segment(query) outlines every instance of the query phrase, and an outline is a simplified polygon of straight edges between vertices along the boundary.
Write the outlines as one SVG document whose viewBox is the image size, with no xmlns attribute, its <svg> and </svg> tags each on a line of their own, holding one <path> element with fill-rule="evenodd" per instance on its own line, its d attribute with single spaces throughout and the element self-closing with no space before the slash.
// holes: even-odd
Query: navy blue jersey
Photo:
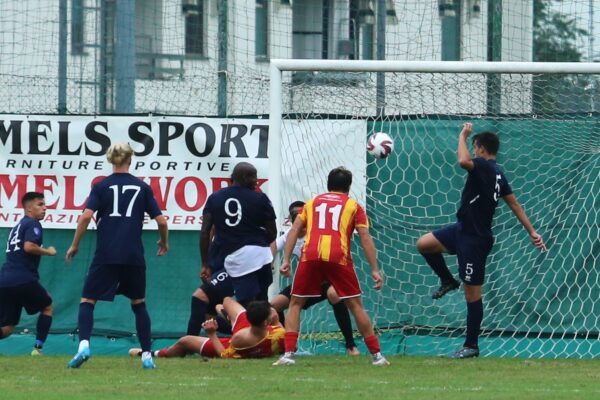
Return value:
<svg viewBox="0 0 600 400">
<path fill-rule="evenodd" d="M 249 245 L 268 247 L 269 241 L 265 226 L 266 221 L 275 221 L 275 213 L 271 203 L 266 195 L 248 188 L 237 186 L 232 186 L 217 191 L 209 196 L 203 211 L 203 215 L 209 214 L 216 229 L 215 240 L 219 243 L 223 254 L 228 255 L 244 246 Z"/>
<path fill-rule="evenodd" d="M 474 167 L 469 173 L 461 198 L 461 205 L 457 214 L 458 219 L 462 224 L 462 229 L 464 232 L 480 236 L 492 236 L 492 230 L 491 228 L 493 216 L 499 199 L 513 192 L 503 172 L 494 160 L 486 160 L 482 158 L 473 158 Z"/>
<path fill-rule="evenodd" d="M 96 251 L 93 263 L 98 265 L 111 264 L 145 265 L 144 252 L 141 235 L 145 212 L 153 219 L 162 214 L 161 213 L 150 186 L 139 179 L 128 173 L 114 173 L 93 186 L 85 208 L 96 211 L 96 221 L 98 229 Z"/>
<path fill-rule="evenodd" d="M 39 276 L 38 269 L 41 256 L 27 253 L 24 250 L 25 242 L 32 242 L 42 247 L 43 239 L 43 231 L 40 222 L 25 215 L 20 221 L 10 232 L 7 240 L 6 249 L 6 260 L 0 271 L 0 287 L 9 287 L 23 284 L 39 280 Z"/>
</svg>

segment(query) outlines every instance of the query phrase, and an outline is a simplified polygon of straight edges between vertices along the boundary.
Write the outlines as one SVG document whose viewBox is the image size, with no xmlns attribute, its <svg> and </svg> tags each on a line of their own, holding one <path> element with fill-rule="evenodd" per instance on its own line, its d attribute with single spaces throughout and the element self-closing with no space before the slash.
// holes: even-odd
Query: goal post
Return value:
<svg viewBox="0 0 600 400">
<path fill-rule="evenodd" d="M 600 253 L 600 113 L 600 63 L 361 61 L 331 60 L 274 60 L 270 68 L 270 195 L 279 218 L 287 214 L 287 204 L 294 200 L 305 200 L 325 190 L 326 174 L 331 167 L 349 164 L 357 182 L 351 194 L 366 206 L 386 285 L 380 293 L 372 290 L 367 264 L 358 245 L 353 244 L 353 256 L 364 294 L 364 304 L 380 333 L 388 353 L 443 355 L 463 343 L 465 331 L 466 308 L 463 294 L 455 291 L 434 303 L 430 294 L 440 283 L 416 250 L 415 241 L 422 234 L 455 221 L 465 176 L 456 163 L 457 136 L 463 122 L 473 121 L 475 131 L 492 130 L 500 134 L 501 146 L 498 161 L 536 229 L 548 243 L 549 251 L 541 254 L 529 242 L 525 231 L 503 202 L 499 205 L 494 222 L 495 246 L 487 261 L 481 345 L 483 355 L 533 357 L 592 357 L 600 352 L 600 333 L 597 326 Z M 339 330 L 326 303 L 302 312 L 302 348 L 319 352 L 341 352 Z M 395 152 L 386 160 L 375 160 L 365 152 L 366 137 L 382 130 L 395 139 Z M 385 115 L 376 114 L 376 73 L 386 73 Z M 455 256 L 445 256 L 451 271 L 457 276 Z M 282 287 L 291 281 L 279 279 Z"/>
</svg>

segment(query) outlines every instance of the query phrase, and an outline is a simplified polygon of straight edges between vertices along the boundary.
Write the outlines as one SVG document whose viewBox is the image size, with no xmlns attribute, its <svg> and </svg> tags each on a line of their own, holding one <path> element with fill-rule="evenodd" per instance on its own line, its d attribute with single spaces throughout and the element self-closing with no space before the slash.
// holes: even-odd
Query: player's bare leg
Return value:
<svg viewBox="0 0 600 400">
<path fill-rule="evenodd" d="M 344 299 L 344 300 L 348 308 L 354 317 L 358 328 L 364 339 L 365 343 L 371 354 L 373 359 L 373 365 L 388 365 L 390 364 L 381 353 L 379 341 L 375 335 L 371 321 L 362 304 L 361 296 L 348 298 Z"/>
</svg>

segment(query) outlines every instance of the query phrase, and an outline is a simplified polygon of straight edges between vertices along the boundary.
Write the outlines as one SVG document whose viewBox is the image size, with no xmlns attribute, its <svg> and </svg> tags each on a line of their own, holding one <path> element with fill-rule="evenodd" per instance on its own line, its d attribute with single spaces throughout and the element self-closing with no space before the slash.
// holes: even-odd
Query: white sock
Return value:
<svg viewBox="0 0 600 400">
<path fill-rule="evenodd" d="M 141 357 L 142 359 L 142 361 L 149 359 L 152 359 L 152 353 L 148 351 L 144 351 L 146 352 L 143 352 Z"/>
<path fill-rule="evenodd" d="M 79 344 L 78 352 L 82 351 L 85 348 L 89 348 L 89 341 L 87 340 L 81 340 Z"/>
</svg>

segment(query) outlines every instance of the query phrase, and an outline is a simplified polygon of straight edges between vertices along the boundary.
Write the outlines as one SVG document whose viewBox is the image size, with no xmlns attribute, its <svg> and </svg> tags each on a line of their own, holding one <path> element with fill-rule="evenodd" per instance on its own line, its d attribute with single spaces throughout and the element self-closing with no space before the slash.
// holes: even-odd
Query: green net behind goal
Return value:
<svg viewBox="0 0 600 400">
<path fill-rule="evenodd" d="M 576 103 L 586 110 L 595 99 L 564 88 L 578 79 L 594 81 L 592 76 L 536 76 L 516 74 L 486 77 L 482 74 L 386 74 L 387 93 L 384 118 L 369 118 L 362 139 L 351 146 L 338 141 L 316 150 L 315 157 L 292 161 L 305 137 L 336 135 L 340 127 L 365 118 L 375 106 L 374 75 L 363 73 L 359 84 L 339 80 L 331 73 L 328 85 L 296 84 L 284 87 L 283 157 L 308 180 L 321 186 L 316 192 L 325 191 L 326 170 L 337 165 L 355 164 L 357 155 L 348 148 L 360 148 L 366 168 L 364 196 L 380 265 L 386 278 L 385 288 L 381 292 L 373 291 L 368 266 L 358 245 L 354 243 L 353 254 L 364 293 L 364 303 L 390 351 L 408 354 L 444 354 L 461 345 L 464 339 L 467 307 L 461 291 L 452 292 L 441 300 L 433 301 L 430 296 L 440 283 L 416 249 L 415 242 L 422 234 L 454 222 L 466 176 L 457 163 L 457 138 L 463 122 L 473 122 L 475 132 L 489 130 L 499 133 L 501 144 L 498 159 L 515 193 L 537 230 L 546 240 L 548 252 L 540 252 L 531 245 L 528 235 L 507 206 L 501 200 L 494 219 L 495 244 L 487 263 L 481 343 L 485 355 L 539 357 L 592 357 L 598 350 L 599 274 L 597 268 L 600 255 L 599 203 L 600 189 L 600 116 L 593 112 L 570 112 Z M 344 349 L 330 306 L 323 304 L 304 311 L 302 322 L 304 347 L 310 351 Z M 395 139 L 395 150 L 388 159 L 378 160 L 368 156 L 364 148 L 366 137 L 373 132 L 386 132 Z M 299 179 L 289 182 L 283 174 L 287 193 L 298 193 L 292 186 L 296 183 L 305 188 Z M 451 271 L 458 276 L 455 256 L 445 256 Z M 304 129 L 303 134 L 289 128 L 291 123 Z M 294 195 L 284 194 L 284 206 Z M 319 171 L 315 177 L 309 171 Z"/>
</svg>

